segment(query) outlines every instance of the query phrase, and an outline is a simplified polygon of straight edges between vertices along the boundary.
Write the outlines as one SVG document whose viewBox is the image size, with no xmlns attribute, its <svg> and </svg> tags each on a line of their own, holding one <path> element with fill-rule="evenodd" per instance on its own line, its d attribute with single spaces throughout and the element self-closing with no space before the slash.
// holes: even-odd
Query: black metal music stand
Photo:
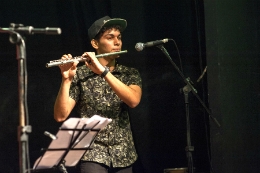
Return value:
<svg viewBox="0 0 260 173">
<path fill-rule="evenodd" d="M 93 143 L 96 137 L 102 128 L 103 128 L 111 121 L 106 118 L 102 118 L 104 121 L 97 119 L 94 120 L 89 123 L 91 118 L 71 118 L 66 121 L 62 125 L 57 134 L 57 139 L 52 141 L 48 149 L 44 149 L 45 153 L 35 162 L 33 172 L 49 172 L 56 171 L 67 173 L 66 166 L 71 167 L 75 166 L 78 162 L 88 150 L 90 150 Z"/>
</svg>

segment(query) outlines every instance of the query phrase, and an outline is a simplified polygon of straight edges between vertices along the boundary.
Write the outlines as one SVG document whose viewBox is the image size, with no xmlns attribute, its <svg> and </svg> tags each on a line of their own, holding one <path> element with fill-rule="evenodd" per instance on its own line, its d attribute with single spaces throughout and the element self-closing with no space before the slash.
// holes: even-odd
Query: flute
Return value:
<svg viewBox="0 0 260 173">
<path fill-rule="evenodd" d="M 80 62 L 85 61 L 87 58 L 80 56 L 76 56 L 78 57 L 74 57 L 68 60 L 62 60 L 62 59 L 50 61 L 50 63 L 46 63 L 46 66 L 47 68 L 61 65 L 73 62 L 76 60 Z M 100 58 L 108 56 L 116 55 L 120 54 L 127 53 L 127 50 L 123 50 L 125 51 L 119 51 L 111 53 L 99 54 L 101 55 L 96 55 L 96 58 Z"/>
</svg>

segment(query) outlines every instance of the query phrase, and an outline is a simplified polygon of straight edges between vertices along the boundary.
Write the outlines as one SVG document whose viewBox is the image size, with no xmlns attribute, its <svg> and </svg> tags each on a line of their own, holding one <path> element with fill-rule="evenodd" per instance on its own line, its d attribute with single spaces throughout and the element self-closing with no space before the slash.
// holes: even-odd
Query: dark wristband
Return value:
<svg viewBox="0 0 260 173">
<path fill-rule="evenodd" d="M 102 78 L 104 78 L 110 70 L 109 67 L 105 66 L 105 69 L 101 75 Z"/>
</svg>

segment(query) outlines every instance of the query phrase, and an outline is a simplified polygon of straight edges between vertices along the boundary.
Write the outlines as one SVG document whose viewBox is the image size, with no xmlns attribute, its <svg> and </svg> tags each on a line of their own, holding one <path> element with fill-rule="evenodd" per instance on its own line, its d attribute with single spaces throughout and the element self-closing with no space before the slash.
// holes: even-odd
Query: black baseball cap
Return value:
<svg viewBox="0 0 260 173">
<path fill-rule="evenodd" d="M 123 32 L 127 25 L 127 21 L 125 19 L 115 18 L 111 19 L 109 16 L 105 16 L 105 17 L 99 19 L 94 22 L 88 30 L 88 35 L 90 40 L 94 39 L 95 37 L 100 31 L 103 27 L 105 27 L 113 25 L 118 25 L 122 27 L 121 32 Z"/>
</svg>

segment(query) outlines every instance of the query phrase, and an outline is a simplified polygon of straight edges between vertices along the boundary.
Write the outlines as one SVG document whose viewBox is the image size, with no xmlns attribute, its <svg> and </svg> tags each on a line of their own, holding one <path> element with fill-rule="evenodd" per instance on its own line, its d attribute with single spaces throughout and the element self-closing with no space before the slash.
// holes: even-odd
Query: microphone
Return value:
<svg viewBox="0 0 260 173">
<path fill-rule="evenodd" d="M 61 29 L 59 28 L 49 27 L 45 27 L 47 28 L 34 28 L 32 29 L 32 33 L 42 34 L 51 35 L 60 35 L 61 33 Z"/>
<path fill-rule="evenodd" d="M 161 44 L 168 42 L 168 38 L 165 38 L 167 39 L 153 41 L 145 43 L 138 43 L 135 45 L 135 49 L 138 51 L 142 51 L 144 47 L 149 47 Z"/>
<path fill-rule="evenodd" d="M 44 135 L 45 135 L 49 137 L 54 140 L 58 138 L 58 137 L 46 131 L 45 130 Z"/>
<path fill-rule="evenodd" d="M 18 24 L 12 23 L 11 22 L 9 30 L 10 29 L 17 32 L 27 34 L 33 35 L 34 34 L 39 34 L 56 35 L 60 35 L 62 31 L 61 30 L 60 28 L 51 27 L 39 28 L 35 28 L 32 26 L 23 26 L 23 24 Z"/>
<path fill-rule="evenodd" d="M 47 28 L 35 28 L 31 26 L 26 26 L 28 27 L 21 27 L 12 29 L 14 30 L 14 31 L 23 33 L 32 35 L 35 34 L 39 34 L 54 35 L 60 35 L 61 33 L 61 29 L 59 28 L 45 27 Z"/>
</svg>

